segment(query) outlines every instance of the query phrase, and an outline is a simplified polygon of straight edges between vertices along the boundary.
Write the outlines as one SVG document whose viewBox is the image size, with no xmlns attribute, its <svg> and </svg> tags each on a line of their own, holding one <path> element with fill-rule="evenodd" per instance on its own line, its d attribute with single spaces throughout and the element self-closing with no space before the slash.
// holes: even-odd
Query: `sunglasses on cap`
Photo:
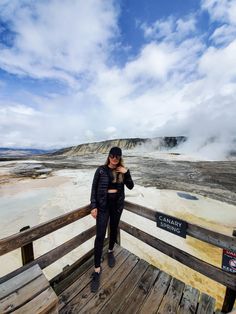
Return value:
<svg viewBox="0 0 236 314">
<path fill-rule="evenodd" d="M 109 154 L 109 157 L 112 159 L 117 158 L 115 159 L 119 159 L 118 160 L 122 157 L 118 155 Z"/>
</svg>

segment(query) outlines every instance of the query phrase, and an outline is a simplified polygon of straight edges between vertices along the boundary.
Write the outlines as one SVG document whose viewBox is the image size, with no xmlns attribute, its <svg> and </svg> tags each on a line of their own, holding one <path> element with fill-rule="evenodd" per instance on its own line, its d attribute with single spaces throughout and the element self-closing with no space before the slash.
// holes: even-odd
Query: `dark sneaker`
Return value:
<svg viewBox="0 0 236 314">
<path fill-rule="evenodd" d="M 101 270 L 98 274 L 98 272 L 93 272 L 91 276 L 92 277 L 91 286 L 90 284 L 91 290 L 91 292 L 96 292 L 98 290 L 100 283 L 100 278 Z"/>
<path fill-rule="evenodd" d="M 110 268 L 111 266 L 111 268 L 115 266 L 115 262 L 116 262 L 113 252 L 108 252 L 108 264 Z"/>
</svg>

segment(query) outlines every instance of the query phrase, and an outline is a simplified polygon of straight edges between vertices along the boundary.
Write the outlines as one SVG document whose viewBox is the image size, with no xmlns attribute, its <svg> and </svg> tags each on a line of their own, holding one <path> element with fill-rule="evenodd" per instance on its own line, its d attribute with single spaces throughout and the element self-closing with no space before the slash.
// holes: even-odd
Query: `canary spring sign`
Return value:
<svg viewBox="0 0 236 314">
<path fill-rule="evenodd" d="M 177 218 L 162 214 L 163 213 L 156 213 L 156 218 L 157 226 L 162 229 L 170 232 L 181 237 L 186 238 L 187 223 L 185 221 L 178 219 Z"/>
</svg>

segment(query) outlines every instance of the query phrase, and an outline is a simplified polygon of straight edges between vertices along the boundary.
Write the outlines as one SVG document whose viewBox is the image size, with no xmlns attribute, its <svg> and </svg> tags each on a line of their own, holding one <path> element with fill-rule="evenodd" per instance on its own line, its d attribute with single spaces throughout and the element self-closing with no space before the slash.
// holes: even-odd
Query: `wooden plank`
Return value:
<svg viewBox="0 0 236 314">
<path fill-rule="evenodd" d="M 186 285 L 184 290 L 180 305 L 178 312 L 178 314 L 189 314 L 196 313 L 198 302 L 200 291 L 188 285 Z"/>
<path fill-rule="evenodd" d="M 156 313 L 167 290 L 169 286 L 172 277 L 168 274 L 162 271 L 161 271 L 154 285 L 151 289 L 150 292 L 144 302 L 138 313 L 142 314 L 146 314 L 147 313 L 152 314 Z"/>
<path fill-rule="evenodd" d="M 25 270 L 31 267 L 32 265 L 39 264 L 40 268 L 42 269 L 48 266 L 56 261 L 89 239 L 96 234 L 96 226 L 94 226 L 89 229 L 85 231 L 59 246 L 36 259 L 32 262 L 8 274 L 1 278 L 0 279 L 0 283 L 9 279 L 15 276 Z"/>
<path fill-rule="evenodd" d="M 52 286 L 57 295 L 61 294 L 62 292 L 63 291 L 75 281 L 89 268 L 93 266 L 94 264 L 94 258 L 92 255 L 90 258 L 81 265 L 76 268 L 72 273 L 68 273 L 67 277 L 64 278 L 64 279 L 57 283 L 54 283 Z M 68 270 L 67 268 L 65 272 L 69 271 Z"/>
<path fill-rule="evenodd" d="M 102 309 L 100 309 L 99 314 L 116 313 L 128 297 L 133 290 L 139 280 L 146 270 L 147 270 L 148 264 L 145 260 L 140 260 L 125 279 L 119 287 L 111 297 L 109 301 L 104 305 Z"/>
<path fill-rule="evenodd" d="M 60 314 L 67 313 L 80 313 L 82 312 L 82 308 L 89 302 L 94 295 L 90 290 L 90 284 L 88 284 L 80 293 L 75 296 L 67 306 L 60 310 Z M 102 286 L 108 281 L 112 278 L 117 268 L 118 269 L 122 263 L 124 263 L 130 254 L 128 251 L 123 249 L 117 257 L 116 260 L 116 266 L 113 268 L 109 268 L 106 264 L 104 265 L 100 280 L 100 288 L 97 293 L 100 293 Z M 92 280 L 90 279 L 89 283 Z"/>
<path fill-rule="evenodd" d="M 210 244 L 212 244 L 218 247 L 223 248 L 234 251 L 236 251 L 236 238 L 221 234 L 205 228 L 187 222 L 188 226 L 187 231 L 187 235 L 188 235 L 195 238 Z M 124 208 L 127 210 L 139 215 L 148 219 L 156 222 L 156 213 L 160 213 L 162 212 L 155 211 L 143 206 L 126 201 L 125 200 L 125 204 Z"/>
<path fill-rule="evenodd" d="M 59 313 L 58 306 L 57 304 L 56 306 L 51 309 L 46 313 L 48 314 L 58 314 Z"/>
<path fill-rule="evenodd" d="M 130 234 L 149 245 L 163 253 L 196 271 L 236 291 L 236 276 L 221 269 L 207 263 L 191 255 L 186 252 L 179 249 L 163 241 L 152 236 L 145 232 L 122 221 L 120 223 L 120 228 Z"/>
<path fill-rule="evenodd" d="M 84 261 L 83 258 L 86 256 L 84 256 L 73 264 L 67 270 L 63 271 L 63 275 L 60 276 L 61 281 L 53 285 L 53 288 L 57 295 L 61 294 L 62 292 L 63 291 L 67 288 L 75 281 L 86 271 L 92 266 L 94 265 L 94 255 L 90 256 L 90 254 L 89 254 L 90 258 Z M 106 243 L 103 249 L 103 256 L 108 249 L 108 241 L 106 241 Z M 94 253 L 94 249 L 92 249 L 89 253 Z M 52 285 L 51 280 L 50 283 Z"/>
<path fill-rule="evenodd" d="M 62 292 L 59 296 L 59 308 L 60 310 L 64 307 L 78 294 L 90 283 L 91 279 L 91 275 L 94 269 L 94 265 L 93 265 L 86 270 L 75 282 Z M 122 247 L 117 246 L 116 250 L 114 252 L 115 257 L 118 259 L 122 251 Z M 107 267 L 108 269 L 107 263 L 102 263 L 103 274 Z"/>
<path fill-rule="evenodd" d="M 184 283 L 180 281 L 175 278 L 172 278 L 171 282 L 166 294 L 163 299 L 159 308 L 157 312 L 159 314 L 173 313 L 177 313 L 177 312 L 184 288 L 185 287 Z"/>
<path fill-rule="evenodd" d="M 90 250 L 80 258 L 77 260 L 75 262 L 64 269 L 58 274 L 49 281 L 51 286 L 54 288 L 54 291 L 58 285 L 69 276 L 75 272 L 76 271 L 89 260 L 93 257 L 94 252 L 94 248 L 93 248 Z"/>
<path fill-rule="evenodd" d="M 126 260 L 116 271 L 111 279 L 104 284 L 103 285 L 99 292 L 95 294 L 93 298 L 80 310 L 80 313 L 98 313 L 102 307 L 109 299 L 116 290 L 121 284 L 127 276 L 132 270 L 135 266 L 139 260 L 137 256 L 131 254 Z"/>
<path fill-rule="evenodd" d="M 48 313 L 51 309 L 55 309 L 58 303 L 58 299 L 55 293 L 51 287 L 49 287 L 36 297 L 34 299 L 27 303 L 23 306 L 15 311 L 14 310 L 14 314 L 33 314 L 31 313 L 38 314 L 43 314 Z"/>
<path fill-rule="evenodd" d="M 148 294 L 154 284 L 155 281 L 160 271 L 160 270 L 151 265 L 149 265 L 146 271 L 142 276 L 140 280 L 134 289 L 126 300 L 122 305 L 118 311 L 117 313 L 121 313 L 132 314 L 137 312 L 141 306 Z"/>
<path fill-rule="evenodd" d="M 8 237 L 0 239 L 0 256 L 18 248 L 30 243 L 48 234 L 65 226 L 86 216 L 90 214 L 90 209 L 89 205 L 82 207 L 70 212 L 57 217 L 39 225 L 31 228 L 22 232 L 17 233 Z"/>
<path fill-rule="evenodd" d="M 0 284 L 0 300 L 4 298 L 11 293 L 17 290 L 28 283 L 41 275 L 42 275 L 42 271 L 39 266 L 39 265 L 36 264 L 29 269 L 22 272 L 13 278 L 12 278 L 9 280 Z"/>
<path fill-rule="evenodd" d="M 45 290 L 49 287 L 49 283 L 45 276 L 42 273 L 41 275 L 22 287 L 16 290 L 1 300 L 0 301 L 0 313 L 8 313 L 18 308 L 22 305 L 33 299 L 36 296 Z"/>
<path fill-rule="evenodd" d="M 198 304 L 197 314 L 212 314 L 214 313 L 215 303 L 215 299 L 204 293 L 202 293 L 200 297 L 199 306 Z"/>
</svg>

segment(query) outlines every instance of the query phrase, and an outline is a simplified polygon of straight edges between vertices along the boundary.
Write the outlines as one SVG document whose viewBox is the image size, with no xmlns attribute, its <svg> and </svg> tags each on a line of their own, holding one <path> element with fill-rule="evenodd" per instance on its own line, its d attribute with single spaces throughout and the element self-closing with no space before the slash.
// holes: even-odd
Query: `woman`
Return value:
<svg viewBox="0 0 236 314">
<path fill-rule="evenodd" d="M 125 196 L 124 189 L 124 184 L 130 189 L 132 189 L 134 185 L 129 170 L 123 166 L 122 152 L 119 147 L 113 147 L 110 151 L 105 165 L 98 167 L 95 173 L 92 185 L 91 196 L 91 214 L 96 220 L 96 236 L 94 248 L 94 261 L 95 267 L 93 275 L 92 273 L 91 290 L 92 292 L 96 292 L 99 288 L 101 268 L 100 263 L 102 255 L 103 246 L 108 220 L 110 217 L 110 234 L 108 254 L 108 263 L 109 267 L 115 267 L 115 258 L 113 254 L 113 248 L 116 241 L 118 226 L 123 209 Z"/>
</svg>

